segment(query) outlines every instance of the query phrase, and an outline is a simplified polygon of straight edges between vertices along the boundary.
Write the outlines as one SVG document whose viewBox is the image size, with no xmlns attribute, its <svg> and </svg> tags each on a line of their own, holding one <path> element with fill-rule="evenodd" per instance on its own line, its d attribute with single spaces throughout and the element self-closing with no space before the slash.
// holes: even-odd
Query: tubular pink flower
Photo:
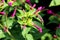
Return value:
<svg viewBox="0 0 60 40">
<path fill-rule="evenodd" d="M 1 15 L 4 15 L 6 13 L 4 12 L 0 12 Z"/>
<path fill-rule="evenodd" d="M 33 8 L 36 7 L 36 3 L 35 5 L 34 3 Z"/>
<path fill-rule="evenodd" d="M 47 10 L 48 15 L 49 14 L 53 14 L 52 10 Z"/>
<path fill-rule="evenodd" d="M 14 17 L 16 13 L 16 9 L 15 7 L 13 14 L 10 16 Z"/>
<path fill-rule="evenodd" d="M 37 7 L 39 8 L 36 10 L 40 11 L 46 7 L 39 6 L 41 7 Z"/>
<path fill-rule="evenodd" d="M 31 3 L 30 0 L 26 0 L 27 4 L 28 2 L 31 7 L 32 5 Z"/>
<path fill-rule="evenodd" d="M 36 7 L 36 4 L 32 5 L 34 6 L 31 6 L 30 10 L 31 8 L 31 10 Z"/>
<path fill-rule="evenodd" d="M 27 3 L 31 2 L 29 1 L 31 0 L 26 0 Z"/>
<path fill-rule="evenodd" d="M 4 0 L 1 1 L 4 2 Z"/>
<path fill-rule="evenodd" d="M 42 28 L 34 24 L 35 28 L 36 27 L 41 34 L 42 32 Z"/>
<path fill-rule="evenodd" d="M 41 6 L 39 7 L 38 8 L 34 13 L 37 17 L 38 16 L 38 12 L 44 9 L 44 8 L 46 8 Z"/>
<path fill-rule="evenodd" d="M 41 34 L 42 32 L 42 28 L 39 28 L 38 30 Z"/>
</svg>

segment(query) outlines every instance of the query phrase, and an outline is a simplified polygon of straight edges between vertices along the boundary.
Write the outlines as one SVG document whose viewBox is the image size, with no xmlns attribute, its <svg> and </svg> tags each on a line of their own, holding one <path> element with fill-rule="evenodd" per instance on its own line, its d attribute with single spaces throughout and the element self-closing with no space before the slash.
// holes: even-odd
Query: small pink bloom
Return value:
<svg viewBox="0 0 60 40">
<path fill-rule="evenodd" d="M 31 3 L 30 0 L 26 0 L 27 4 L 28 2 L 31 7 L 32 5 Z"/>
<path fill-rule="evenodd" d="M 4 27 L 4 32 L 7 32 L 8 30 L 8 28 L 6 27 Z"/>
<path fill-rule="evenodd" d="M 57 35 L 53 35 L 53 38 L 57 38 Z"/>
<path fill-rule="evenodd" d="M 42 28 L 38 28 L 38 30 L 41 34 L 42 32 Z"/>
<path fill-rule="evenodd" d="M 0 12 L 1 15 L 4 15 L 6 13 L 4 12 Z"/>
<path fill-rule="evenodd" d="M 48 15 L 49 14 L 53 14 L 52 10 L 47 10 Z"/>
<path fill-rule="evenodd" d="M 24 25 L 23 24 L 22 29 L 25 29 L 26 27 L 26 25 Z"/>
<path fill-rule="evenodd" d="M 4 0 L 1 1 L 4 2 Z"/>
<path fill-rule="evenodd" d="M 26 0 L 27 3 L 31 2 L 29 1 L 31 0 Z"/>
<path fill-rule="evenodd" d="M 45 7 L 39 6 L 41 7 L 37 7 L 39 8 L 33 13 L 36 14 L 37 17 L 39 11 L 43 10 Z"/>
<path fill-rule="evenodd" d="M 41 34 L 42 32 L 42 28 L 36 25 L 34 25 L 38 30 Z"/>
<path fill-rule="evenodd" d="M 13 14 L 10 16 L 14 17 L 16 14 L 16 9 L 15 7 Z"/>
<path fill-rule="evenodd" d="M 35 6 L 36 8 L 36 4 L 33 5 L 33 7 L 32 5 L 30 9 L 32 10 Z"/>
<path fill-rule="evenodd" d="M 33 8 L 36 7 L 36 3 L 35 5 L 34 3 Z"/>
<path fill-rule="evenodd" d="M 14 1 L 11 1 L 7 3 L 9 4 L 7 5 L 12 6 L 13 2 Z"/>
<path fill-rule="evenodd" d="M 44 9 L 45 7 L 40 6 L 40 8 L 39 6 L 37 10 L 40 11 Z"/>
</svg>

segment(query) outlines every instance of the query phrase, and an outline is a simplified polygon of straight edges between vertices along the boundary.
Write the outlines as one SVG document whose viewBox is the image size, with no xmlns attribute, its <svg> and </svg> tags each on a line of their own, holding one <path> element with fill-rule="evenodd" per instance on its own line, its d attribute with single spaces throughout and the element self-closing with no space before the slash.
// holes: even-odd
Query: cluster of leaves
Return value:
<svg viewBox="0 0 60 40">
<path fill-rule="evenodd" d="M 36 8 L 33 7 L 37 5 L 34 5 L 32 6 L 32 4 L 30 2 L 35 2 L 35 3 L 38 3 L 39 2 L 39 0 L 35 0 L 33 1 L 31 0 L 30 2 L 27 2 L 28 0 L 7 0 L 7 1 L 6 0 L 0 0 L 0 2 L 1 4 L 0 4 L 0 39 L 2 39 L 2 40 L 45 40 L 46 39 L 47 40 L 48 37 L 48 40 L 57 40 L 57 39 L 60 40 L 60 34 L 59 33 L 60 33 L 59 29 L 60 30 L 60 28 L 58 28 L 56 29 L 56 35 L 54 35 L 55 38 L 53 38 L 53 36 L 50 34 L 50 30 L 49 29 L 45 28 L 45 26 L 44 26 L 44 21 L 42 17 L 46 15 L 42 13 L 45 10 L 44 7 L 41 6 L 41 7 L 38 8 L 37 10 Z M 60 16 L 59 16 L 60 14 L 54 14 L 53 15 L 49 17 L 49 23 L 47 25 L 51 23 L 57 23 L 57 24 L 60 24 Z M 57 37 L 56 37 L 57 34 Z M 26 2 L 27 2 L 27 3 Z M 60 27 L 60 26 L 59 27 Z"/>
</svg>

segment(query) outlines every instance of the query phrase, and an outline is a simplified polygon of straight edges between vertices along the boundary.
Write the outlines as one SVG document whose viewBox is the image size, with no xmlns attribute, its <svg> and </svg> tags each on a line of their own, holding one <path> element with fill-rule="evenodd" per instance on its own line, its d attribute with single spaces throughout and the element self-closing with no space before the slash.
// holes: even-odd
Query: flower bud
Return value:
<svg viewBox="0 0 60 40">
<path fill-rule="evenodd" d="M 53 38 L 57 38 L 57 35 L 53 35 Z"/>
<path fill-rule="evenodd" d="M 36 10 L 40 11 L 46 7 L 39 6 L 41 7 L 37 7 L 39 8 Z"/>
<path fill-rule="evenodd" d="M 27 3 L 31 2 L 29 1 L 31 0 L 26 0 Z"/>
<path fill-rule="evenodd" d="M 4 0 L 1 1 L 4 2 Z"/>
<path fill-rule="evenodd" d="M 16 9 L 14 9 L 14 11 L 12 15 L 10 16 L 14 17 L 16 13 Z"/>
<path fill-rule="evenodd" d="M 42 33 L 42 28 L 34 24 L 34 28 L 35 26 L 39 32 Z"/>
<path fill-rule="evenodd" d="M 4 12 L 0 12 L 1 15 L 4 15 L 6 13 Z"/>
<path fill-rule="evenodd" d="M 13 2 L 14 1 L 11 1 L 7 3 L 9 4 L 7 5 L 12 6 Z"/>
<path fill-rule="evenodd" d="M 53 14 L 52 10 L 47 10 L 48 15 L 49 14 Z"/>
</svg>

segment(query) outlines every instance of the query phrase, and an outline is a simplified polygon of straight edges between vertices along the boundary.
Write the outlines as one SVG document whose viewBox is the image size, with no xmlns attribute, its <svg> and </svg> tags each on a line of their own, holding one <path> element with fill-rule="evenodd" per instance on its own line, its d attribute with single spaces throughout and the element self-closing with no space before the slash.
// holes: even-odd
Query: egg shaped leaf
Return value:
<svg viewBox="0 0 60 40">
<path fill-rule="evenodd" d="M 26 36 L 27 40 L 34 40 L 32 35 L 30 34 L 26 34 Z"/>
<path fill-rule="evenodd" d="M 49 7 L 53 6 L 57 6 L 60 5 L 60 0 L 52 0 L 49 6 Z"/>
<path fill-rule="evenodd" d="M 0 39 L 5 37 L 5 36 L 2 30 L 0 30 Z"/>
<path fill-rule="evenodd" d="M 56 31 L 56 36 L 57 34 L 60 38 L 60 29 L 59 27 Z"/>
</svg>

